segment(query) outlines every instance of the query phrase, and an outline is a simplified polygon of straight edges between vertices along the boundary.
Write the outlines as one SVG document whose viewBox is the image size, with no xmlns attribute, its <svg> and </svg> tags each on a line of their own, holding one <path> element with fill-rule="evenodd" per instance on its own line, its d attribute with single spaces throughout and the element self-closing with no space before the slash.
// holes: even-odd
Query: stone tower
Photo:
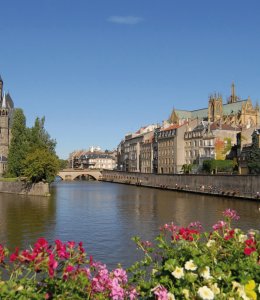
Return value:
<svg viewBox="0 0 260 300">
<path fill-rule="evenodd" d="M 11 117 L 13 110 L 13 102 L 9 94 L 6 95 L 3 91 L 3 81 L 0 76 L 0 176 L 2 176 L 7 166 L 7 161 L 8 153 L 11 137 L 11 128 L 10 130 Z"/>
<path fill-rule="evenodd" d="M 231 95 L 228 100 L 228 104 L 234 103 L 240 100 L 238 96 L 236 95 L 235 90 L 235 86 L 234 82 L 232 82 L 231 89 Z"/>
<path fill-rule="evenodd" d="M 0 75 L 0 103 L 2 101 L 3 87 L 3 81 Z"/>
<path fill-rule="evenodd" d="M 222 96 L 219 94 L 215 94 L 210 96 L 208 106 L 208 121 L 213 122 L 218 121 L 216 120 L 221 120 L 223 115 L 223 105 Z"/>
</svg>

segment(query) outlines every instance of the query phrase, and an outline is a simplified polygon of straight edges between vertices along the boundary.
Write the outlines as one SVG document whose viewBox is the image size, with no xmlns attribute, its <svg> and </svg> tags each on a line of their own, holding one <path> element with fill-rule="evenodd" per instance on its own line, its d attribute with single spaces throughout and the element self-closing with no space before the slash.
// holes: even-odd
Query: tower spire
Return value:
<svg viewBox="0 0 260 300">
<path fill-rule="evenodd" d="M 6 95 L 4 91 L 3 101 L 2 104 L 2 108 L 6 108 Z"/>
<path fill-rule="evenodd" d="M 237 97 L 235 93 L 235 86 L 234 82 L 232 82 L 231 89 L 230 103 L 234 103 L 237 102 Z"/>
</svg>

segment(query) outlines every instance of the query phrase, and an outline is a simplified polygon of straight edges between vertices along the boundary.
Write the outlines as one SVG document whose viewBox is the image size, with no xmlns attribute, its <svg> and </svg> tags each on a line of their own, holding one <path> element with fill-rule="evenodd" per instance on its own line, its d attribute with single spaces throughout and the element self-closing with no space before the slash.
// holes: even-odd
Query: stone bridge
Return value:
<svg viewBox="0 0 260 300">
<path fill-rule="evenodd" d="M 96 180 L 100 180 L 102 176 L 102 174 L 100 170 L 84 169 L 63 169 L 65 170 L 61 170 L 57 175 L 58 176 L 63 180 L 68 181 L 74 180 L 77 178 L 87 177 L 89 176 Z"/>
</svg>

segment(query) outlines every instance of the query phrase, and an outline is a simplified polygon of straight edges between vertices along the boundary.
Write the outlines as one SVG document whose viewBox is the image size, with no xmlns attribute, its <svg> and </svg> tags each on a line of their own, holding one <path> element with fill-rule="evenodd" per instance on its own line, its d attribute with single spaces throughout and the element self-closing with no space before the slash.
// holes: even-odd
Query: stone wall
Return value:
<svg viewBox="0 0 260 300">
<path fill-rule="evenodd" d="M 40 182 L 36 184 L 29 184 L 21 181 L 17 182 L 10 182 L 0 181 L 0 192 L 5 193 L 20 194 L 38 196 L 48 196 L 50 195 L 49 184 L 47 183 Z"/>
<path fill-rule="evenodd" d="M 102 180 L 105 181 L 129 184 L 145 186 L 150 187 L 192 192 L 236 197 L 245 198 L 260 198 L 260 176 L 254 175 L 210 175 L 178 174 L 168 175 L 136 173 L 131 173 L 112 171 L 106 171 L 108 170 L 102 172 Z"/>
</svg>

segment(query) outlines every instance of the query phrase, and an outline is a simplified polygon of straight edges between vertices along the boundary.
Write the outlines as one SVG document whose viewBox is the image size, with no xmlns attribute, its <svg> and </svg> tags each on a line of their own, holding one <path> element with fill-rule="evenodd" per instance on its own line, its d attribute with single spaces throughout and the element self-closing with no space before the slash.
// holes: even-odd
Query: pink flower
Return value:
<svg viewBox="0 0 260 300">
<path fill-rule="evenodd" d="M 115 278 L 112 280 L 112 284 L 110 296 L 111 296 L 113 300 L 124 300 L 124 289 L 120 286 L 117 278 Z"/>
<path fill-rule="evenodd" d="M 67 242 L 68 246 L 69 249 L 73 249 L 74 248 L 76 243 L 73 241 L 69 241 Z"/>
<path fill-rule="evenodd" d="M 54 255 L 52 254 L 50 254 L 49 256 L 49 260 L 48 267 L 49 275 L 52 279 L 54 275 L 54 271 L 58 266 L 58 262 L 54 259 Z"/>
<path fill-rule="evenodd" d="M 34 250 L 36 250 L 38 252 L 37 250 L 47 249 L 49 245 L 48 244 L 47 240 L 44 238 L 39 238 L 35 244 L 34 246 Z"/>
<path fill-rule="evenodd" d="M 85 253 L 85 249 L 83 247 L 83 243 L 82 242 L 78 242 L 80 243 L 78 244 L 80 253 L 81 254 Z"/>
<path fill-rule="evenodd" d="M 244 254 L 248 256 L 250 256 L 252 252 L 255 252 L 256 250 L 256 248 L 245 247 L 244 250 Z"/>
<path fill-rule="evenodd" d="M 15 252 L 10 255 L 10 261 L 13 262 L 18 258 L 19 249 L 17 246 L 15 249 Z"/>
<path fill-rule="evenodd" d="M 168 292 L 166 288 L 160 285 L 159 285 L 153 289 L 152 290 L 157 297 L 157 300 L 168 300 Z"/>
<path fill-rule="evenodd" d="M 194 222 L 193 222 L 189 224 L 188 228 L 193 228 L 199 230 L 197 231 L 201 231 L 203 227 L 202 228 L 202 224 L 198 221 Z"/>
<path fill-rule="evenodd" d="M 252 236 L 251 238 L 250 238 L 245 241 L 246 247 L 244 249 L 244 254 L 248 256 L 250 256 L 252 252 L 255 252 L 256 250 L 256 242 Z"/>
<path fill-rule="evenodd" d="M 4 248 L 0 243 L 0 262 L 1 264 L 4 260 L 5 254 Z"/>
<path fill-rule="evenodd" d="M 120 281 L 118 282 L 126 283 L 127 281 L 127 276 L 126 271 L 121 268 L 118 268 L 113 271 L 113 275 Z"/>
<path fill-rule="evenodd" d="M 29 250 L 26 250 L 22 251 L 22 252 L 19 257 L 19 260 L 23 262 L 29 262 L 34 261 L 37 255 L 38 254 L 34 252 L 30 253 Z"/>
<path fill-rule="evenodd" d="M 224 239 L 227 240 L 234 238 L 235 231 L 233 228 L 232 230 L 229 230 L 227 234 L 226 233 Z"/>
<path fill-rule="evenodd" d="M 75 267 L 71 265 L 68 265 L 65 269 L 63 275 L 63 279 L 65 280 L 69 277 L 70 273 L 74 271 L 75 269 Z"/>
<path fill-rule="evenodd" d="M 64 244 L 59 240 L 55 240 L 56 248 L 57 254 L 58 252 L 58 257 L 60 258 L 64 258 L 66 259 L 70 257 L 70 255 L 66 250 L 66 244 Z"/>
<path fill-rule="evenodd" d="M 215 231 L 223 228 L 228 224 L 224 221 L 219 221 L 214 225 L 212 227 Z"/>
<path fill-rule="evenodd" d="M 240 218 L 236 211 L 231 209 L 227 209 L 223 212 L 223 216 L 224 216 L 230 219 L 238 220 Z"/>
<path fill-rule="evenodd" d="M 138 294 L 136 290 L 137 289 L 133 289 L 131 290 L 127 293 L 130 300 L 134 300 L 137 299 Z"/>
</svg>

